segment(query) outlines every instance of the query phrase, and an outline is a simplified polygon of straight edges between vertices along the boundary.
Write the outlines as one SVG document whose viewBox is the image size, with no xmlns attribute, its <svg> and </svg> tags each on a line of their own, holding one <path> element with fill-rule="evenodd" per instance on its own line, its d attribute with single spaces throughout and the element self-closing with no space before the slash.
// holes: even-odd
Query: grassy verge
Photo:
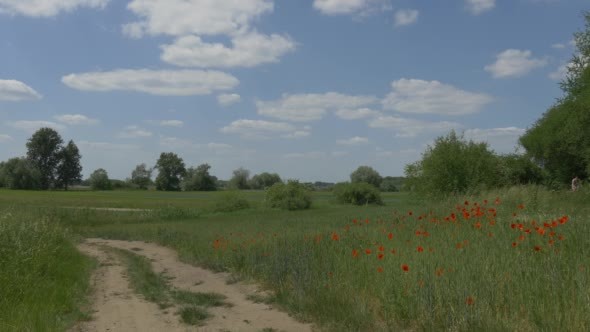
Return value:
<svg viewBox="0 0 590 332">
<path fill-rule="evenodd" d="M 87 317 L 79 309 L 88 289 L 88 282 L 93 263 L 78 252 L 72 243 L 72 235 L 59 225 L 14 210 L 4 209 L 0 211 L 0 331 L 63 331 L 75 321 Z"/>
</svg>

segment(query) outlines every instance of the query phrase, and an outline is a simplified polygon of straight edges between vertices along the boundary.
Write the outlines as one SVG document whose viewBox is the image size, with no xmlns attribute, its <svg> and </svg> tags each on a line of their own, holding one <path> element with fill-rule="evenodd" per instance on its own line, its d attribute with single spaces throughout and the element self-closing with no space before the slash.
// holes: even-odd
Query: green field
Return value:
<svg viewBox="0 0 590 332">
<path fill-rule="evenodd" d="M 384 194 L 385 205 L 356 207 L 336 204 L 330 193 L 314 193 L 314 204 L 311 210 L 290 212 L 265 208 L 263 203 L 264 193 L 253 191 L 239 193 L 252 204 L 250 209 L 233 212 L 218 211 L 214 206 L 228 197 L 224 192 L 200 193 L 168 193 L 148 191 L 76 192 L 50 192 L 0 191 L 0 215 L 9 216 L 0 221 L 0 239 L 7 239 L 6 225 L 42 223 L 46 227 L 56 227 L 70 242 L 85 236 L 153 241 L 177 249 L 183 260 L 219 271 L 231 271 L 237 279 L 256 280 L 274 293 L 273 302 L 304 320 L 312 321 L 324 330 L 521 330 L 590 331 L 590 212 L 588 192 L 551 192 L 539 187 L 517 187 L 473 197 L 452 197 L 436 200 L 427 200 L 404 193 Z M 34 299 L 20 307 L 6 299 L 0 301 L 0 326 L 19 326 L 17 321 L 1 310 L 11 307 L 21 311 L 32 305 Z M 14 282 L 3 268 L 19 265 L 4 258 L 1 273 L 3 291 L 13 289 Z M 58 330 L 80 316 L 72 315 L 70 310 L 55 310 Z M 64 245 L 71 258 L 60 264 L 81 265 L 67 241 Z M 77 276 L 80 286 L 72 298 L 82 298 L 85 272 Z M 142 211 L 109 211 L 97 209 L 104 207 L 146 209 Z"/>
</svg>

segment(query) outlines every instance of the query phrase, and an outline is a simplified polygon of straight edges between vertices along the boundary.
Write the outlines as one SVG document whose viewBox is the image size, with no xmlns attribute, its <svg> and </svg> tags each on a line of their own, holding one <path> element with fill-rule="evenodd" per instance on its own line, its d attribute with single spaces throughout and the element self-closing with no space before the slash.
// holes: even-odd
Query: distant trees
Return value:
<svg viewBox="0 0 590 332">
<path fill-rule="evenodd" d="M 101 168 L 100 168 L 96 170 L 90 175 L 89 181 L 90 185 L 93 190 L 110 190 L 112 189 L 112 185 L 110 180 L 109 179 L 107 171 Z"/>
<path fill-rule="evenodd" d="M 140 189 L 147 189 L 151 183 L 152 169 L 147 167 L 145 163 L 143 163 L 136 166 L 132 172 L 130 182 L 135 185 Z"/>
<path fill-rule="evenodd" d="M 49 189 L 54 181 L 57 167 L 60 161 L 60 152 L 62 148 L 63 141 L 60 135 L 54 129 L 48 128 L 41 128 L 35 132 L 26 144 L 27 150 L 27 157 L 31 162 L 40 172 L 40 189 Z"/>
<path fill-rule="evenodd" d="M 186 173 L 185 165 L 182 159 L 174 153 L 170 152 L 171 153 L 161 153 L 155 167 L 159 171 L 155 181 L 157 190 L 168 191 L 181 191 L 181 179 Z"/>
<path fill-rule="evenodd" d="M 276 183 L 282 182 L 281 177 L 276 173 L 272 173 L 264 172 L 259 174 L 255 175 L 250 179 L 249 184 L 250 188 L 258 190 L 265 189 L 270 187 Z"/>
<path fill-rule="evenodd" d="M 384 192 L 395 192 L 400 191 L 403 182 L 403 178 L 401 177 L 397 177 L 387 176 L 383 178 L 380 186 L 380 190 Z"/>
<path fill-rule="evenodd" d="M 186 171 L 186 173 L 182 182 L 182 189 L 185 191 L 214 191 L 217 189 L 216 185 L 217 181 L 217 177 L 209 175 L 209 170 L 211 166 L 207 164 L 202 164 L 195 168 L 190 167 Z"/>
<path fill-rule="evenodd" d="M 56 170 L 57 179 L 56 187 L 63 187 L 66 191 L 70 185 L 80 182 L 82 179 L 81 170 L 82 172 L 82 167 L 80 163 L 81 157 L 79 150 L 72 140 L 70 140 L 67 145 L 58 152 L 58 162 Z"/>
<path fill-rule="evenodd" d="M 41 174 L 37 168 L 33 165 L 31 161 L 25 158 L 12 158 L 7 161 L 0 163 L 0 186 L 12 189 L 36 189 L 40 188 Z"/>
<path fill-rule="evenodd" d="M 233 189 L 243 190 L 245 189 L 249 189 L 249 183 L 250 171 L 241 167 L 233 171 L 233 176 L 230 180 L 229 183 L 229 187 Z"/>
<path fill-rule="evenodd" d="M 355 171 L 351 173 L 350 178 L 352 183 L 358 183 L 362 182 L 370 184 L 377 188 L 381 186 L 382 179 L 381 175 L 375 170 L 371 167 L 367 166 L 359 166 Z"/>
</svg>

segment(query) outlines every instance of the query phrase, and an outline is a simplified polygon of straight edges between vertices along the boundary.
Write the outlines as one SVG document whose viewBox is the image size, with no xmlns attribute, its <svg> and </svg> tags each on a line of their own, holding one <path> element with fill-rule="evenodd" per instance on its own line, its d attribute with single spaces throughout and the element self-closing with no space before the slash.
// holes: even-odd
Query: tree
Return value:
<svg viewBox="0 0 590 332">
<path fill-rule="evenodd" d="M 351 173 L 350 177 L 352 183 L 358 183 L 362 182 L 367 183 L 379 188 L 382 181 L 382 178 L 378 172 L 372 168 L 368 166 L 359 166 L 355 171 Z"/>
<path fill-rule="evenodd" d="M 95 170 L 90 176 L 89 180 L 91 188 L 94 190 L 111 190 L 112 188 L 111 182 L 110 182 L 107 171 L 101 168 Z"/>
<path fill-rule="evenodd" d="M 136 166 L 134 170 L 132 172 L 131 179 L 131 183 L 132 183 L 136 185 L 141 189 L 147 189 L 151 182 L 152 169 L 147 168 L 146 164 L 142 162 L 142 164 Z"/>
<path fill-rule="evenodd" d="M 267 190 L 265 198 L 267 205 L 273 208 L 279 208 L 285 210 L 297 210 L 310 209 L 312 202 L 311 193 L 305 186 L 297 181 L 289 180 L 286 184 L 281 182 L 276 183 Z"/>
<path fill-rule="evenodd" d="M 60 152 L 62 148 L 63 141 L 60 135 L 54 129 L 48 128 L 41 128 L 34 133 L 27 143 L 27 157 L 39 171 L 41 175 L 40 180 L 40 189 L 49 189 L 54 183 L 56 169 L 60 160 Z"/>
<path fill-rule="evenodd" d="M 229 184 L 230 188 L 242 190 L 245 189 L 249 189 L 249 185 L 248 185 L 250 173 L 250 171 L 241 167 L 233 171 L 233 176 L 230 180 Z"/>
<path fill-rule="evenodd" d="M 249 182 L 249 186 L 253 189 L 261 190 L 270 187 L 276 183 L 282 182 L 281 177 L 276 173 L 272 173 L 264 172 L 253 176 Z"/>
<path fill-rule="evenodd" d="M 174 153 L 170 152 L 171 153 L 161 153 L 155 167 L 158 171 L 158 175 L 156 178 L 156 186 L 157 190 L 170 191 L 180 191 L 181 187 L 180 188 L 181 179 L 186 173 L 185 165 L 182 159 Z"/>
<path fill-rule="evenodd" d="M 202 164 L 195 168 L 188 168 L 182 184 L 183 190 L 188 191 L 214 191 L 217 189 L 216 185 L 217 181 L 217 177 L 209 175 L 209 170 L 211 166 L 207 164 Z"/>
<path fill-rule="evenodd" d="M 12 158 L 7 161 L 0 163 L 0 182 L 4 187 L 12 189 L 40 189 L 41 172 L 33 165 L 31 161 L 25 158 Z"/>
<path fill-rule="evenodd" d="M 382 181 L 380 186 L 380 190 L 384 192 L 396 192 L 400 190 L 403 179 L 389 176 L 385 177 L 384 177 Z"/>
<path fill-rule="evenodd" d="M 568 94 L 576 94 L 583 90 L 588 88 L 588 82 L 582 79 L 583 73 L 590 64 L 590 11 L 583 12 L 585 23 L 585 30 L 574 33 L 574 39 L 576 50 L 569 63 L 566 67 L 567 73 L 565 79 L 560 84 L 562 90 Z"/>
<path fill-rule="evenodd" d="M 77 147 L 71 139 L 66 146 L 60 150 L 58 154 L 59 162 L 56 169 L 57 181 L 57 186 L 63 186 L 64 190 L 68 190 L 68 186 L 81 181 L 82 177 L 81 170 L 82 172 L 82 167 L 80 164 L 81 156 Z"/>
</svg>

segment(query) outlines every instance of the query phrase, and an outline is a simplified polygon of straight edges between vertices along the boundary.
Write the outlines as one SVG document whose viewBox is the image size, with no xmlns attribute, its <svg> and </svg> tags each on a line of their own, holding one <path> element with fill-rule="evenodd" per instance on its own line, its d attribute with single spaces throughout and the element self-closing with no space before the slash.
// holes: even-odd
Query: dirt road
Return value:
<svg viewBox="0 0 590 332">
<path fill-rule="evenodd" d="M 298 322 L 287 314 L 272 308 L 268 305 L 247 300 L 247 295 L 256 294 L 257 290 L 255 286 L 238 283 L 228 285 L 226 281 L 228 274 L 217 273 L 180 262 L 175 251 L 155 244 L 135 241 L 124 241 L 93 239 L 88 239 L 78 247 L 84 253 L 97 259 L 100 265 L 93 277 L 94 294 L 92 307 L 94 319 L 75 327 L 73 331 L 263 331 L 294 331 L 301 332 L 313 330 L 311 325 Z M 196 327 L 182 324 L 173 309 L 161 310 L 156 304 L 145 301 L 131 289 L 126 276 L 126 269 L 117 256 L 104 248 L 109 247 L 130 250 L 151 260 L 154 272 L 163 273 L 170 278 L 171 285 L 179 289 L 195 292 L 212 292 L 221 294 L 227 297 L 226 302 L 232 303 L 233 307 L 217 307 L 208 309 L 214 316 L 206 321 L 204 326 Z"/>
</svg>

